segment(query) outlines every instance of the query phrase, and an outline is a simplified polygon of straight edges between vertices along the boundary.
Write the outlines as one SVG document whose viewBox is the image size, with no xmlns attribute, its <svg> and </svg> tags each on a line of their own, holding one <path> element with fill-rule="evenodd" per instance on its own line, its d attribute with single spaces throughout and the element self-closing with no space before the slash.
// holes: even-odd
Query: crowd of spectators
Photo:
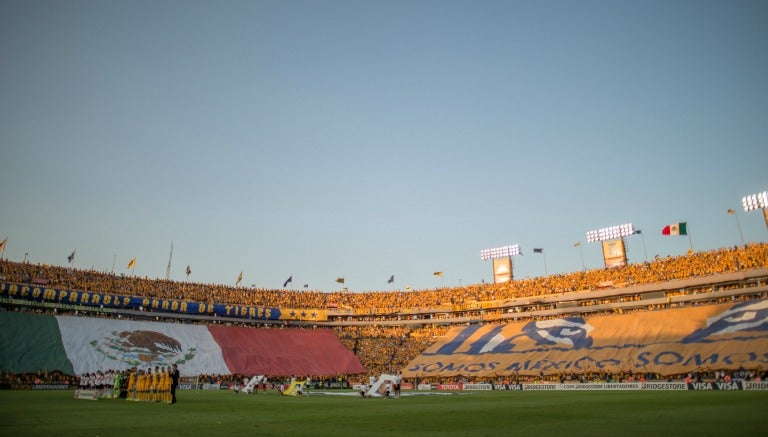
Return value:
<svg viewBox="0 0 768 437">
<path fill-rule="evenodd" d="M 32 386 L 49 385 L 58 385 L 76 388 L 79 384 L 79 377 L 66 374 L 58 370 L 50 371 L 39 370 L 35 372 L 23 373 L 15 373 L 8 371 L 4 371 L 0 368 L 0 388 L 31 388 Z"/>
<path fill-rule="evenodd" d="M 174 299 L 201 302 L 285 308 L 328 309 L 359 314 L 386 314 L 419 309 L 453 308 L 474 303 L 517 298 L 581 292 L 602 288 L 656 283 L 768 266 L 768 243 L 756 243 L 747 245 L 695 253 L 685 256 L 657 258 L 647 263 L 629 264 L 620 268 L 598 269 L 517 280 L 500 284 L 482 283 L 459 287 L 409 291 L 333 292 L 263 289 L 143 278 L 61 267 L 6 261 L 0 261 L 0 278 L 10 282 L 33 283 L 57 288 L 153 298 Z"/>
<path fill-rule="evenodd" d="M 412 327 L 398 326 L 384 326 L 369 325 L 365 326 L 353 326 L 337 327 L 333 329 L 343 344 L 360 358 L 361 362 L 372 375 L 378 375 L 384 373 L 395 374 L 447 332 L 449 328 L 445 326 L 428 325 Z"/>
<path fill-rule="evenodd" d="M 462 377 L 439 378 L 441 377 L 418 378 L 413 382 L 416 384 L 456 384 L 460 382 L 465 384 L 484 383 L 493 384 L 499 387 L 506 387 L 521 384 L 578 384 L 601 383 L 648 382 L 658 381 L 695 383 L 700 382 L 720 383 L 738 380 L 743 381 L 765 381 L 768 376 L 768 372 L 763 369 L 747 369 L 741 366 L 739 369 L 730 371 L 706 369 L 683 374 L 663 375 L 656 373 L 636 373 L 631 370 L 616 373 L 593 371 L 587 371 L 579 373 L 569 372 L 546 375 L 512 375 L 505 377 L 490 377 L 469 379 Z"/>
</svg>

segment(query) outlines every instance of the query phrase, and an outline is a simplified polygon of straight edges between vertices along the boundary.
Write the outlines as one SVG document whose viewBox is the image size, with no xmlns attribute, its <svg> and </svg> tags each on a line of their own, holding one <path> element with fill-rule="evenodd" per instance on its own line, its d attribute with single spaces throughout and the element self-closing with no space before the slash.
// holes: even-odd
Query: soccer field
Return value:
<svg viewBox="0 0 768 437">
<path fill-rule="evenodd" d="M 692 391 L 674 392 L 469 392 L 448 396 L 410 396 L 397 399 L 365 399 L 352 396 L 315 395 L 302 397 L 281 396 L 275 393 L 254 395 L 235 394 L 227 391 L 179 391 L 179 403 L 172 405 L 109 400 L 91 401 L 73 399 L 71 391 L 0 391 L 0 435 L 80 436 L 147 435 L 180 436 L 221 435 L 352 435 L 356 436 L 379 435 L 489 436 L 510 435 L 763 435 L 768 429 L 768 392 L 757 391 L 719 392 Z"/>
</svg>

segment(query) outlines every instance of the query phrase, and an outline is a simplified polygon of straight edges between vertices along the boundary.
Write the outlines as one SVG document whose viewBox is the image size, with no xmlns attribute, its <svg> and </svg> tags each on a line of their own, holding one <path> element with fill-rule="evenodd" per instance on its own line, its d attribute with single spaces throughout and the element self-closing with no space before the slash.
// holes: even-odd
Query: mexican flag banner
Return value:
<svg viewBox="0 0 768 437">
<path fill-rule="evenodd" d="M 331 330 L 276 329 L 171 323 L 72 316 L 54 316 L 0 311 L 0 369 L 17 373 L 32 372 L 39 370 L 59 370 L 64 373 L 80 375 L 108 369 L 121 370 L 133 367 L 144 368 L 177 364 L 182 375 L 217 374 L 270 375 L 274 376 L 355 374 L 366 373 L 358 357 L 345 347 Z"/>
<path fill-rule="evenodd" d="M 662 235 L 673 236 L 683 235 L 687 235 L 687 222 L 682 222 L 680 223 L 675 223 L 665 226 L 662 231 Z"/>
</svg>

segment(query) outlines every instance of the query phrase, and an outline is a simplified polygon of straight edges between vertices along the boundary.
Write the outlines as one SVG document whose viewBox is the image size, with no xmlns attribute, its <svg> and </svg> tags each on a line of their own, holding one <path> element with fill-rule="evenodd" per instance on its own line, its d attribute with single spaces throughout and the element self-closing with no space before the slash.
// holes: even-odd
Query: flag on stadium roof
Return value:
<svg viewBox="0 0 768 437">
<path fill-rule="evenodd" d="M 340 277 L 336 279 L 336 282 L 339 283 L 344 284 L 345 282 L 344 277 Z"/>
<path fill-rule="evenodd" d="M 673 236 L 683 235 L 687 235 L 687 222 L 682 222 L 678 223 L 675 223 L 665 226 L 662 231 L 662 235 Z"/>
<path fill-rule="evenodd" d="M 533 253 L 543 253 L 543 248 L 534 248 L 533 251 Z"/>
<path fill-rule="evenodd" d="M 443 272 L 441 271 L 437 271 L 433 273 L 435 276 L 443 276 Z"/>
<path fill-rule="evenodd" d="M 191 266 L 189 265 L 187 265 L 186 270 L 186 274 L 188 277 L 191 273 Z"/>
<path fill-rule="evenodd" d="M 136 260 L 136 259 L 134 256 L 129 262 L 127 266 L 128 269 L 132 269 L 135 268 Z"/>
<path fill-rule="evenodd" d="M 574 243 L 573 246 L 575 247 L 579 247 L 580 245 L 580 241 L 578 241 Z"/>
<path fill-rule="evenodd" d="M 283 287 L 286 287 L 288 283 L 291 283 L 292 281 L 292 275 L 284 282 Z"/>
<path fill-rule="evenodd" d="M 387 283 L 393 283 L 394 281 L 394 275 L 390 275 L 392 276 L 388 279 Z"/>
<path fill-rule="evenodd" d="M 239 285 L 243 278 L 243 276 L 242 269 L 237 279 L 236 284 L 237 285 Z"/>
<path fill-rule="evenodd" d="M 727 212 L 728 214 L 735 215 L 735 210 L 731 209 L 728 209 Z"/>
<path fill-rule="evenodd" d="M 5 249 L 7 241 L 7 237 L 1 242 L 0 243 L 0 253 L 3 253 Z"/>
<path fill-rule="evenodd" d="M 75 258 L 76 252 L 76 248 L 67 258 L 69 263 L 71 264 Z"/>
</svg>

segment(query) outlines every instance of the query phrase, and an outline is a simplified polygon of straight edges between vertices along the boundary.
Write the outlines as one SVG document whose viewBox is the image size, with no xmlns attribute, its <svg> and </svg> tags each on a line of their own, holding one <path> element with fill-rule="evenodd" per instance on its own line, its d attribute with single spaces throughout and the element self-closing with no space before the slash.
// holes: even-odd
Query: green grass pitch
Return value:
<svg viewBox="0 0 768 437">
<path fill-rule="evenodd" d="M 176 405 L 131 402 L 120 400 L 74 400 L 72 391 L 0 391 L 0 436 L 188 436 L 222 435 L 277 436 L 373 436 L 378 435 L 473 436 L 528 435 L 539 436 L 588 435 L 592 436 L 639 435 L 691 436 L 718 435 L 765 435 L 768 431 L 768 391 L 708 392 L 699 391 L 667 392 L 519 392 L 515 391 L 467 392 L 451 396 L 411 396 L 398 399 L 364 399 L 356 397 L 314 395 L 302 397 L 286 397 L 275 393 L 247 395 L 224 391 L 179 391 Z"/>
</svg>

